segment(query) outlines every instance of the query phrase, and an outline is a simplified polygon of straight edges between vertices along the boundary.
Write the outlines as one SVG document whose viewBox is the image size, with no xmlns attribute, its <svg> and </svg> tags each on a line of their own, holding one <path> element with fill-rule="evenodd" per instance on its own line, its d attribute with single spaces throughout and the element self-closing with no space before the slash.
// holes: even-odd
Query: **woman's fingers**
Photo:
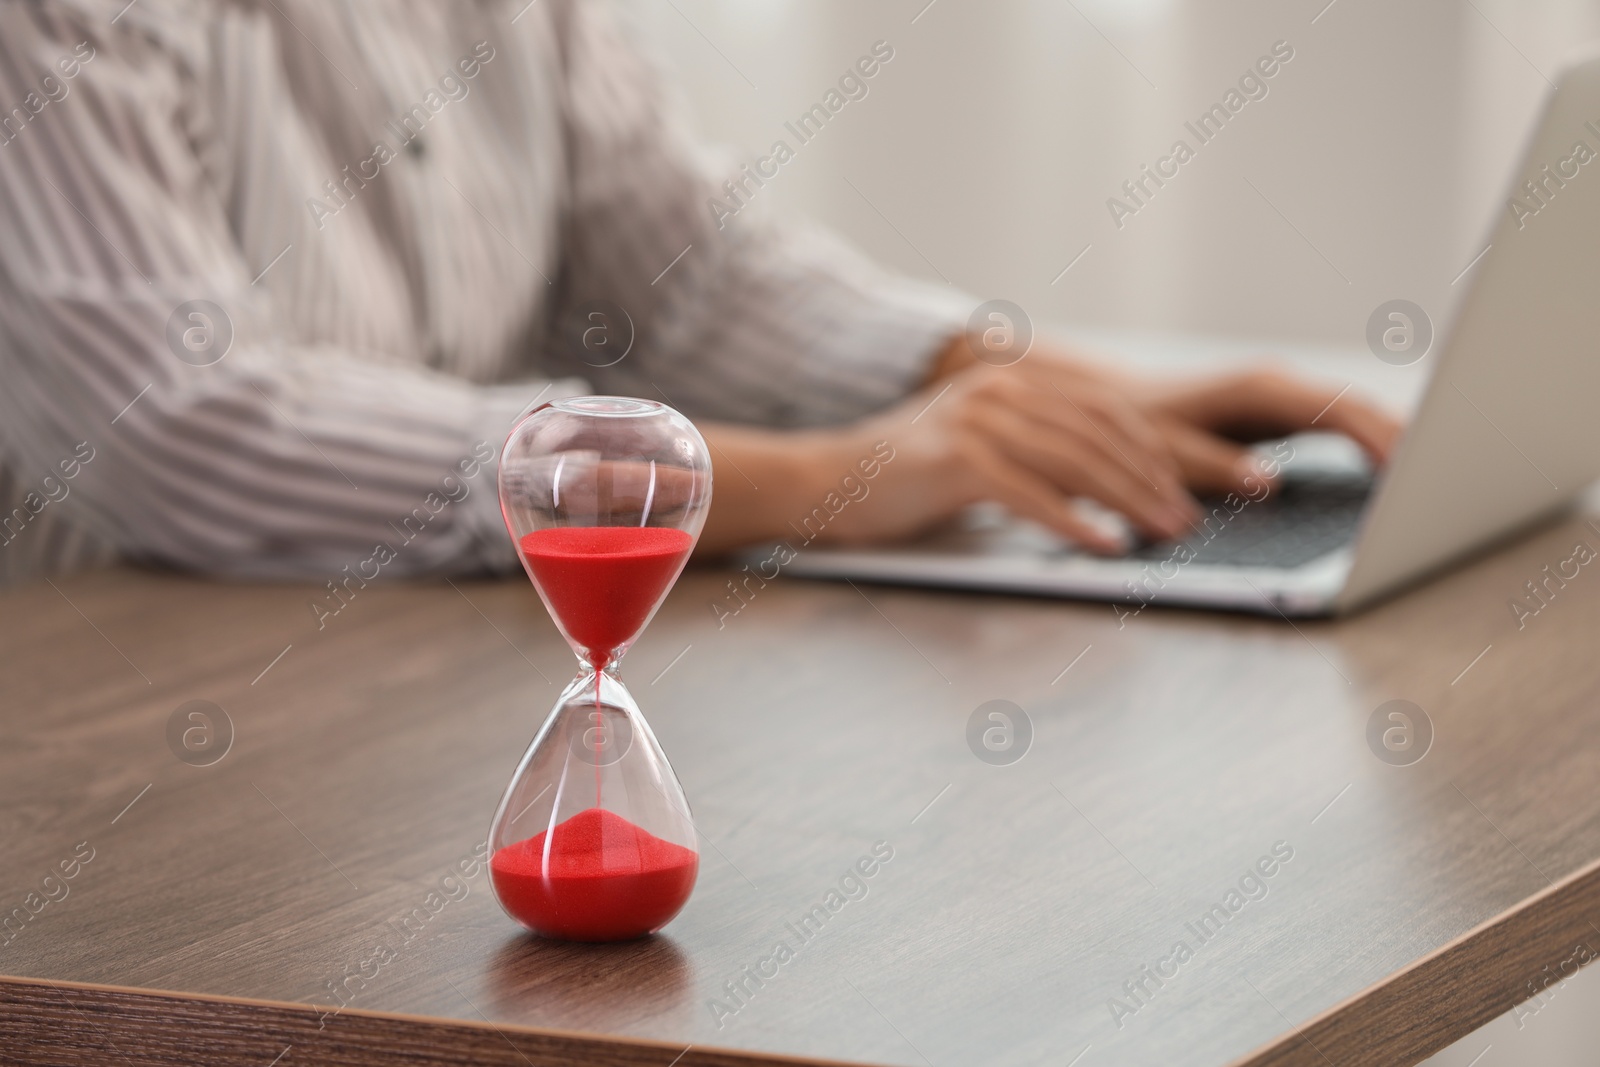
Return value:
<svg viewBox="0 0 1600 1067">
<path fill-rule="evenodd" d="M 1345 434 L 1358 443 L 1374 462 L 1381 465 L 1389 460 L 1403 431 L 1401 423 L 1393 416 L 1363 398 L 1347 393 L 1333 397 L 1316 422 L 1317 427 Z"/>
<path fill-rule="evenodd" d="M 1014 401 L 1053 437 L 1099 455 L 1117 475 L 1116 482 L 1133 482 L 1136 497 L 1152 494 L 1168 514 L 1183 523 L 1192 517 L 1198 507 L 1185 488 L 1178 466 L 1162 433 L 1125 398 L 1100 387 L 1084 384 L 1073 390 L 1062 390 L 1058 384 L 1050 381 L 1048 390 L 1024 389 Z"/>
<path fill-rule="evenodd" d="M 1264 486 L 1270 486 L 1271 482 L 1249 448 L 1232 443 L 1181 421 L 1175 419 L 1163 424 L 1186 482 L 1199 493 L 1211 495 L 1239 492 L 1259 497 Z"/>
<path fill-rule="evenodd" d="M 1048 486 L 1062 503 L 1071 496 L 1087 496 L 1124 515 L 1146 536 L 1162 540 L 1183 534 L 1200 512 L 1186 488 L 1163 434 L 1129 403 L 1088 382 L 1079 382 L 1069 392 L 1047 378 L 1016 374 L 978 374 L 955 402 L 957 424 L 986 444 L 992 456 L 1026 473 L 1031 482 Z"/>
<path fill-rule="evenodd" d="M 1273 485 L 1265 465 L 1238 443 L 1313 429 L 1346 433 L 1378 463 L 1388 458 L 1401 431 L 1396 419 L 1348 390 L 1304 382 L 1270 370 L 1207 379 L 1175 389 L 1126 396 L 1082 376 L 1065 382 L 1044 366 L 1034 373 L 1022 368 L 973 368 L 960 374 L 961 386 L 950 398 L 940 422 L 962 440 L 958 450 L 975 494 L 992 499 L 1095 550 L 1120 551 L 1118 541 L 1074 511 L 1071 497 L 1089 497 L 1125 516 L 1147 537 L 1183 537 L 1201 511 L 1189 489 L 1208 494 L 1236 493 L 1257 500 Z"/>
<path fill-rule="evenodd" d="M 1133 403 L 1109 384 L 1086 377 L 1081 368 L 1057 361 L 1043 360 L 1005 368 L 990 369 L 979 389 L 1001 404 L 1031 413 L 1038 421 L 1073 433 L 1101 449 L 1109 451 L 1178 503 L 1185 497 L 1176 467 L 1162 435 Z"/>
<path fill-rule="evenodd" d="M 1059 382 L 1049 381 L 1049 390 L 1032 390 L 1029 395 L 1053 407 L 1058 401 L 1063 402 L 1084 420 L 1094 426 L 1110 441 L 1126 441 L 1130 447 L 1169 469 L 1174 469 L 1170 453 L 1159 431 L 1122 395 L 1108 388 L 1080 384 L 1075 388 L 1063 389 Z"/>
<path fill-rule="evenodd" d="M 996 501 L 1018 516 L 1035 521 L 1086 548 L 1102 554 L 1120 554 L 1125 548 L 1118 538 L 1099 529 L 1078 515 L 1063 494 L 1052 484 L 1008 458 L 993 444 L 979 436 L 969 436 L 962 449 L 964 461 L 980 486 L 980 498 Z"/>
<path fill-rule="evenodd" d="M 1035 391 L 1028 393 L 1036 416 L 1047 419 L 1058 416 L 1069 425 L 1080 425 L 1092 433 L 1095 445 L 1111 450 L 1159 493 L 1180 504 L 1188 502 L 1176 462 L 1165 439 L 1156 427 L 1124 397 L 1104 389 L 1092 388 L 1067 391 L 1052 382 L 1050 392 Z"/>
<path fill-rule="evenodd" d="M 1090 430 L 1082 426 L 1066 427 L 1040 422 L 1024 412 L 990 406 L 975 415 L 974 427 L 1007 459 L 1027 469 L 1033 475 L 1051 485 L 1058 495 L 1086 495 L 1126 516 L 1149 537 L 1168 538 L 1185 531 L 1194 513 L 1180 509 L 1169 496 L 1147 481 Z"/>
<path fill-rule="evenodd" d="M 1401 425 L 1392 415 L 1354 393 L 1349 386 L 1339 388 L 1306 381 L 1274 371 L 1255 371 L 1207 380 L 1179 391 L 1162 402 L 1161 409 L 1195 425 L 1242 438 L 1259 438 L 1315 429 L 1344 433 L 1353 439 L 1376 463 L 1386 462 L 1400 436 Z"/>
</svg>

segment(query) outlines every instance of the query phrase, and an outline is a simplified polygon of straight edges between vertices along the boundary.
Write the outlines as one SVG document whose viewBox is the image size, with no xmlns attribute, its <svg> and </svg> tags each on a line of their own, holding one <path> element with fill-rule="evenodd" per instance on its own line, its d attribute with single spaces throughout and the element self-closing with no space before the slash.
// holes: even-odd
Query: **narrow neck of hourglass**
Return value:
<svg viewBox="0 0 1600 1067">
<path fill-rule="evenodd" d="M 557 708 L 570 703 L 586 705 L 603 704 L 616 712 L 634 713 L 637 709 L 632 695 L 614 669 L 614 664 L 598 671 L 586 660 L 580 658 L 578 671 L 568 684 L 558 703 Z"/>
<path fill-rule="evenodd" d="M 623 651 L 616 650 L 596 652 L 580 649 L 575 650 L 581 671 L 585 673 L 603 673 L 613 678 L 616 677 Z"/>
</svg>

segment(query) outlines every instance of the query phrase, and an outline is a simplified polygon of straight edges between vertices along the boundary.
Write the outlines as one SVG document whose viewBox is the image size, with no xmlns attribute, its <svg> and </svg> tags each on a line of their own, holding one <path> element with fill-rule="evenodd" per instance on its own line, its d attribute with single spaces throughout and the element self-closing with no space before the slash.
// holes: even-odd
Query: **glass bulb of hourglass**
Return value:
<svg viewBox="0 0 1600 1067">
<path fill-rule="evenodd" d="M 499 481 L 502 512 L 525 569 L 554 621 L 579 658 L 579 670 L 539 730 L 500 801 L 489 835 L 491 881 L 506 913 L 536 933 L 571 940 L 616 940 L 652 933 L 674 917 L 686 902 L 698 871 L 697 839 L 686 799 L 671 766 L 616 671 L 620 660 L 648 623 L 684 566 L 702 527 L 711 496 L 711 466 L 705 442 L 687 419 L 664 404 L 616 397 L 585 397 L 546 404 L 515 425 L 502 452 Z"/>
</svg>

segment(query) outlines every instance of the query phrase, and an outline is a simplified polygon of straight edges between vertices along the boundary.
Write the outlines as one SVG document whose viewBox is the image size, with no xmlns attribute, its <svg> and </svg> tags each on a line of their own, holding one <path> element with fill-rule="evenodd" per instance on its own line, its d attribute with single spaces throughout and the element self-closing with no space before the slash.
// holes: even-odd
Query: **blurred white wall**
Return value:
<svg viewBox="0 0 1600 1067">
<path fill-rule="evenodd" d="M 1481 0 L 1083 0 L 843 0 L 631 0 L 652 47 L 678 77 L 699 134 L 752 160 L 786 132 L 782 124 L 811 106 L 876 39 L 891 42 L 896 56 L 760 196 L 770 207 L 810 216 L 844 233 L 882 262 L 977 295 L 1013 299 L 1041 323 L 1326 342 L 1360 348 L 1367 315 L 1383 300 L 1413 298 L 1440 319 L 1457 289 L 1451 283 L 1479 251 L 1515 155 L 1561 57 L 1600 34 L 1600 4 Z M 1296 54 L 1214 141 L 1201 147 L 1184 129 L 1280 39 Z M 1105 202 L 1181 137 L 1198 147 L 1195 158 L 1119 230 Z"/>
<path fill-rule="evenodd" d="M 1041 324 L 1102 330 L 1202 333 L 1362 348 L 1365 319 L 1378 304 L 1399 296 L 1417 301 L 1439 320 L 1460 288 L 1451 285 L 1482 248 L 1521 143 L 1561 60 L 1600 38 L 1599 0 L 1055 0 L 632 0 L 646 39 L 683 88 L 698 133 L 751 161 L 783 137 L 798 156 L 759 195 L 764 208 L 811 216 L 846 235 L 882 262 L 985 298 L 1014 299 Z M 1600 980 L 1586 973 L 1533 1018 L 1504 1017 L 1430 1061 L 1431 1067 L 1588 1066 L 1600 1035 Z M 1268 96 L 1248 104 L 1119 230 L 1105 201 L 1167 150 L 1194 120 L 1280 39 L 1294 47 L 1294 59 L 1268 82 Z M 800 147 L 783 125 L 819 101 L 849 65 L 881 38 L 896 55 L 812 142 Z"/>
</svg>

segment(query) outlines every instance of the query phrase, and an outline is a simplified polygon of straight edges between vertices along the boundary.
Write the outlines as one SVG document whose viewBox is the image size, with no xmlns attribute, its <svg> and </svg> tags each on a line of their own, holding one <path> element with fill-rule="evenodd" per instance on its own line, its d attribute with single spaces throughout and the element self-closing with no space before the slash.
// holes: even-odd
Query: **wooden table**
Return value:
<svg viewBox="0 0 1600 1067">
<path fill-rule="evenodd" d="M 727 571 L 690 571 L 623 668 L 686 787 L 704 840 L 700 883 L 684 914 L 652 940 L 594 948 L 524 937 L 498 909 L 482 872 L 460 878 L 514 764 L 575 664 L 524 580 L 370 586 L 319 632 L 303 586 L 235 585 L 122 569 L 27 586 L 1 597 L 0 915 L 14 915 L 1 955 L 0 1060 L 69 1064 L 735 1064 L 835 1060 L 904 1064 L 1410 1065 L 1526 998 L 1543 974 L 1600 946 L 1600 566 L 1586 567 L 1520 630 L 1507 601 L 1596 531 L 1574 518 L 1350 622 L 1312 623 L 1149 611 L 1120 630 L 1108 606 L 776 580 L 720 629 L 709 603 L 724 594 Z M 1369 716 L 1394 697 L 1424 708 L 1436 733 L 1428 755 L 1410 767 L 1381 762 L 1366 740 Z M 1031 750 L 1009 766 L 981 762 L 966 741 L 973 709 L 996 698 L 1016 702 L 1032 720 Z M 190 700 L 214 701 L 233 723 L 232 747 L 210 767 L 182 763 L 168 743 L 168 720 Z M 775 946 L 876 845 L 893 854 L 787 963 L 765 963 Z M 1233 911 L 1227 893 L 1277 847 L 1271 876 L 1247 881 Z M 1229 915 L 1208 941 L 1192 930 L 1214 904 Z"/>
</svg>

